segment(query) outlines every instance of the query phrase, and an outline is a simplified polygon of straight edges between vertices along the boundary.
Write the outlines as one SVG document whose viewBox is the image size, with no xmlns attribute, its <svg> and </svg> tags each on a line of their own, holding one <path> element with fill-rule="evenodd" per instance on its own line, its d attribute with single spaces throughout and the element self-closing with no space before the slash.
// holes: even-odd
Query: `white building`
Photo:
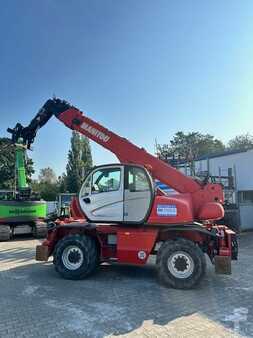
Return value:
<svg viewBox="0 0 253 338">
<path fill-rule="evenodd" d="M 234 180 L 234 192 L 232 198 L 239 210 L 239 226 L 240 230 L 244 230 L 253 229 L 253 149 L 245 151 L 240 151 L 226 152 L 216 155 L 199 158 L 195 163 L 195 175 L 209 173 L 210 176 L 215 176 L 219 177 L 226 176 L 233 176 Z M 189 169 L 181 167 L 181 170 L 188 174 Z"/>
</svg>

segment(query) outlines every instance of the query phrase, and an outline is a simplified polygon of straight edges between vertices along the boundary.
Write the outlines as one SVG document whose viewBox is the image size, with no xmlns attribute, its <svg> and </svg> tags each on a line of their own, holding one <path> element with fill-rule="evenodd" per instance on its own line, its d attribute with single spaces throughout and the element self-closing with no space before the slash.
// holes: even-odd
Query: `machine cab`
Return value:
<svg viewBox="0 0 253 338">
<path fill-rule="evenodd" d="M 145 222 L 150 212 L 153 203 L 154 195 L 154 191 L 153 180 L 145 168 L 137 165 L 128 165 L 117 164 L 113 165 L 109 165 L 96 167 L 86 178 L 80 191 L 79 198 L 80 205 L 87 218 L 92 222 L 106 222 L 141 223 Z"/>
</svg>

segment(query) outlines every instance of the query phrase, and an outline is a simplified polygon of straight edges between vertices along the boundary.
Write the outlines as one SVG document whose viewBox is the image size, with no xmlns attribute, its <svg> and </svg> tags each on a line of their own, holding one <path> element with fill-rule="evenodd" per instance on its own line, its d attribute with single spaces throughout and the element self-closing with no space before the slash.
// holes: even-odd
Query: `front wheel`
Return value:
<svg viewBox="0 0 253 338">
<path fill-rule="evenodd" d="M 186 239 L 181 238 L 176 240 L 169 240 L 163 243 L 158 252 L 157 257 L 158 272 L 160 280 L 167 286 L 172 287 L 178 289 L 188 289 L 192 288 L 200 282 L 205 273 L 206 269 L 206 263 L 204 254 L 197 244 L 191 241 Z"/>
<path fill-rule="evenodd" d="M 84 278 L 91 274 L 96 268 L 99 262 L 99 253 L 97 245 L 93 238 L 85 235 L 80 235 L 76 234 L 66 236 L 57 243 L 54 254 L 54 263 L 56 271 L 65 279 L 71 279 L 75 280 Z"/>
</svg>

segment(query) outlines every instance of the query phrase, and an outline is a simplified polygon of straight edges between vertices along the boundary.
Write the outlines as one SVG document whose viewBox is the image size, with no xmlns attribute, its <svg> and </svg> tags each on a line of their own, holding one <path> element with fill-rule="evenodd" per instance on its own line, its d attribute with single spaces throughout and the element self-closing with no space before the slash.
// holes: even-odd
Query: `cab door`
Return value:
<svg viewBox="0 0 253 338">
<path fill-rule="evenodd" d="M 80 192 L 79 198 L 80 206 L 90 221 L 99 222 L 99 221 L 108 222 L 123 222 L 123 213 L 124 175 L 124 167 L 119 165 L 120 166 L 110 166 L 100 167 L 94 170 L 86 179 Z"/>
<path fill-rule="evenodd" d="M 124 198 L 124 222 L 132 223 L 141 223 L 145 221 L 149 214 L 153 202 L 154 196 L 154 188 L 152 179 L 148 173 L 143 167 L 133 166 L 125 166 L 125 175 Z"/>
</svg>

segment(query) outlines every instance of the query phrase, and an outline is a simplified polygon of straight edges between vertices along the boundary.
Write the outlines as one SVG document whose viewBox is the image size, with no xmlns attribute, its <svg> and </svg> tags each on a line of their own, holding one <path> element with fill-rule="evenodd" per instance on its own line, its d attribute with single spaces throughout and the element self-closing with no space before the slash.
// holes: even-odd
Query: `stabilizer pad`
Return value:
<svg viewBox="0 0 253 338">
<path fill-rule="evenodd" d="M 215 272 L 218 274 L 223 274 L 230 275 L 231 273 L 231 257 L 227 256 L 215 256 L 214 260 L 215 266 Z"/>
<path fill-rule="evenodd" d="M 37 246 L 36 247 L 36 261 L 48 261 L 48 246 L 39 245 Z"/>
</svg>

